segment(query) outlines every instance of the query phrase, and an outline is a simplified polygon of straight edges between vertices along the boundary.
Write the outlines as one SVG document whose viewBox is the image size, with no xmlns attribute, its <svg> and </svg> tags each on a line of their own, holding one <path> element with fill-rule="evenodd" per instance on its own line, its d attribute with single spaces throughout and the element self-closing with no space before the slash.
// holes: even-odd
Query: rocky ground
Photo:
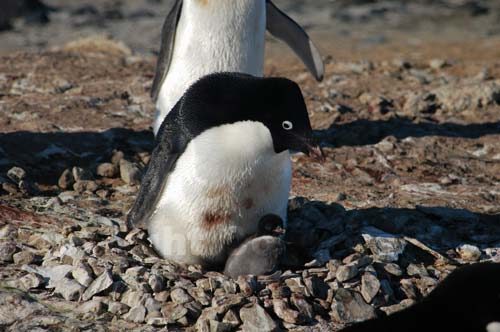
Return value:
<svg viewBox="0 0 500 332">
<path fill-rule="evenodd" d="M 26 42 L 35 32 L 17 21 L 14 26 L 27 34 L 15 40 L 16 29 L 0 36 L 4 54 L 0 58 L 0 331 L 142 331 L 195 330 L 204 331 L 339 330 L 347 324 L 395 312 L 420 300 L 457 266 L 480 261 L 500 261 L 500 39 L 494 32 L 496 26 L 480 24 L 495 19 L 496 11 L 488 2 L 447 1 L 442 13 L 452 20 L 468 16 L 463 26 L 479 26 L 458 38 L 459 25 L 441 25 L 444 34 L 432 36 L 434 28 L 417 29 L 411 36 L 392 29 L 369 32 L 370 28 L 406 14 L 400 10 L 379 9 L 397 2 L 361 4 L 356 7 L 317 1 L 318 9 L 341 9 L 352 16 L 328 17 L 344 25 L 327 30 L 321 14 L 312 15 L 311 7 L 284 3 L 305 22 L 315 21 L 311 28 L 329 57 L 325 81 L 318 85 L 279 43 L 272 43 L 266 66 L 267 75 L 283 75 L 300 82 L 315 130 L 328 158 L 324 164 L 315 164 L 302 155 L 294 155 L 294 179 L 289 208 L 288 255 L 281 271 L 271 276 L 228 279 L 216 271 L 205 271 L 195 266 L 179 266 L 158 258 L 148 244 L 146 232 L 128 229 L 124 221 L 136 195 L 141 176 L 153 145 L 151 130 L 154 109 L 148 97 L 155 60 L 140 44 L 118 42 L 96 37 L 45 44 L 42 37 L 48 30 L 39 29 L 42 50 L 33 50 L 33 43 L 14 53 L 6 46 Z M 483 15 L 479 6 L 490 8 Z"/>
</svg>

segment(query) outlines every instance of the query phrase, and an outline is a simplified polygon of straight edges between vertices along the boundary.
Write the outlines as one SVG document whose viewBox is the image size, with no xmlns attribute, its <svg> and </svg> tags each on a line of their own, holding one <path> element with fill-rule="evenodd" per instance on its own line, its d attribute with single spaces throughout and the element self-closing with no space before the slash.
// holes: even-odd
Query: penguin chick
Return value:
<svg viewBox="0 0 500 332">
<path fill-rule="evenodd" d="M 304 100 L 300 89 L 296 83 L 282 78 L 259 78 L 248 75 L 232 73 L 219 73 L 204 77 L 191 86 L 167 117 L 162 126 L 136 201 L 128 217 L 129 224 L 133 227 L 146 227 L 153 245 L 163 257 L 182 263 L 208 266 L 224 264 L 230 244 L 239 242 L 257 232 L 258 221 L 263 216 L 271 213 L 280 216 L 285 222 L 291 181 L 291 165 L 289 149 L 300 151 L 321 159 L 323 153 L 314 142 L 313 134 Z"/>
<path fill-rule="evenodd" d="M 499 330 L 500 314 L 500 264 L 492 263 L 481 263 L 462 267 L 454 271 L 437 286 L 423 301 L 413 306 L 389 316 L 363 322 L 344 329 L 342 332 L 376 332 L 380 331 L 391 332 L 401 331 L 410 332 L 418 332 L 422 331 L 435 332 L 449 331 L 458 332 L 495 332 Z"/>
<path fill-rule="evenodd" d="M 280 239 L 284 232 L 284 228 L 283 221 L 278 215 L 270 214 L 263 217 L 259 222 L 258 231 L 256 235 L 252 236 L 245 241 L 231 253 L 225 265 L 224 274 L 233 278 L 236 278 L 241 275 L 264 275 L 271 274 L 276 271 L 281 258 L 285 251 L 285 243 Z"/>
</svg>

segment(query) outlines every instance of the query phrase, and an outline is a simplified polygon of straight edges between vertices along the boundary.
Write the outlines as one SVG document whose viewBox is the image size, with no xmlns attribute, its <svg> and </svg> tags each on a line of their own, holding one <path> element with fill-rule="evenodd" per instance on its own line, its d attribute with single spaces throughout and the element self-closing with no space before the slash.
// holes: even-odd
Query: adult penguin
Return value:
<svg viewBox="0 0 500 332">
<path fill-rule="evenodd" d="M 166 118 L 160 129 L 154 149 L 136 201 L 128 217 L 130 226 L 147 228 L 151 242 L 163 257 L 182 263 L 208 266 L 224 264 L 230 249 L 253 234 L 257 233 L 259 220 L 265 215 L 276 214 L 286 225 L 287 209 L 291 180 L 291 164 L 289 150 L 301 151 L 319 159 L 323 157 L 321 150 L 315 143 L 305 103 L 300 89 L 296 83 L 284 78 L 260 78 L 238 73 L 217 73 L 202 78 L 190 87 Z"/>
<path fill-rule="evenodd" d="M 269 32 L 289 45 L 301 59 L 319 82 L 323 79 L 324 66 L 319 52 L 306 33 L 298 24 L 280 10 L 270 0 L 169 0 L 170 9 L 162 30 L 161 47 L 151 94 L 156 106 L 154 129 L 156 135 L 165 117 L 190 85 L 203 76 L 216 72 L 239 72 L 262 77 L 263 71 L 266 27 Z"/>
</svg>

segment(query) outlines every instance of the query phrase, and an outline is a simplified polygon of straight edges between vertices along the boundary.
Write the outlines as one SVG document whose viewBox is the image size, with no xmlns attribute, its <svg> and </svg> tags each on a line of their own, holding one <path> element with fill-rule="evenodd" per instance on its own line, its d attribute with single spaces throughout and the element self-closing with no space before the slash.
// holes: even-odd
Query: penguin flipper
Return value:
<svg viewBox="0 0 500 332">
<path fill-rule="evenodd" d="M 158 133 L 156 140 L 156 144 L 151 156 L 146 172 L 142 180 L 140 190 L 133 206 L 128 215 L 127 220 L 129 227 L 136 228 L 145 228 L 155 211 L 166 184 L 169 175 L 174 168 L 177 160 L 184 150 L 187 144 L 178 125 L 178 114 L 179 104 L 177 104 L 165 119 Z"/>
<path fill-rule="evenodd" d="M 183 0 L 170 0 L 169 4 L 171 8 L 164 22 L 161 35 L 161 45 L 160 52 L 158 57 L 155 75 L 152 86 L 151 95 L 153 102 L 157 100 L 163 82 L 168 72 L 173 54 L 176 31 L 182 8 Z"/>
<path fill-rule="evenodd" d="M 274 36 L 286 42 L 294 51 L 304 63 L 316 79 L 318 81 L 322 81 L 324 76 L 324 64 L 319 51 L 307 34 L 300 25 L 284 13 L 275 5 L 269 0 L 266 1 L 267 17 L 267 21 L 266 26 L 268 31 Z"/>
</svg>

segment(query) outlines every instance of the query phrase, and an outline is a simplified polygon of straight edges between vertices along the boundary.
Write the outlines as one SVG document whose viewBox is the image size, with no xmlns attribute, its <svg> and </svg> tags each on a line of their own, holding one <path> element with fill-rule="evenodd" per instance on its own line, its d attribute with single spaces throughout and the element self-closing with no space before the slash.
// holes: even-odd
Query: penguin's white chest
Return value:
<svg viewBox="0 0 500 332">
<path fill-rule="evenodd" d="M 165 257 L 173 260 L 192 264 L 221 263 L 226 258 L 228 245 L 235 241 L 239 241 L 256 232 L 258 223 L 261 217 L 270 213 L 278 214 L 285 221 L 291 177 L 291 167 L 289 153 L 285 152 L 278 154 L 274 152 L 271 136 L 268 129 L 262 124 L 248 121 L 219 127 L 208 130 L 190 142 L 186 150 L 178 160 L 174 169 L 170 175 L 156 211 L 149 224 L 149 232 L 151 240 L 159 252 Z"/>
<path fill-rule="evenodd" d="M 166 77 L 161 87 L 157 102 L 157 113 L 155 118 L 154 131 L 157 132 L 164 118 L 171 110 L 189 86 L 203 76 L 217 72 L 237 72 L 250 74 L 254 76 L 262 76 L 264 57 L 266 15 L 264 0 L 225 0 L 209 1 L 189 0 L 184 2 L 180 19 L 177 27 L 171 63 Z"/>
</svg>

